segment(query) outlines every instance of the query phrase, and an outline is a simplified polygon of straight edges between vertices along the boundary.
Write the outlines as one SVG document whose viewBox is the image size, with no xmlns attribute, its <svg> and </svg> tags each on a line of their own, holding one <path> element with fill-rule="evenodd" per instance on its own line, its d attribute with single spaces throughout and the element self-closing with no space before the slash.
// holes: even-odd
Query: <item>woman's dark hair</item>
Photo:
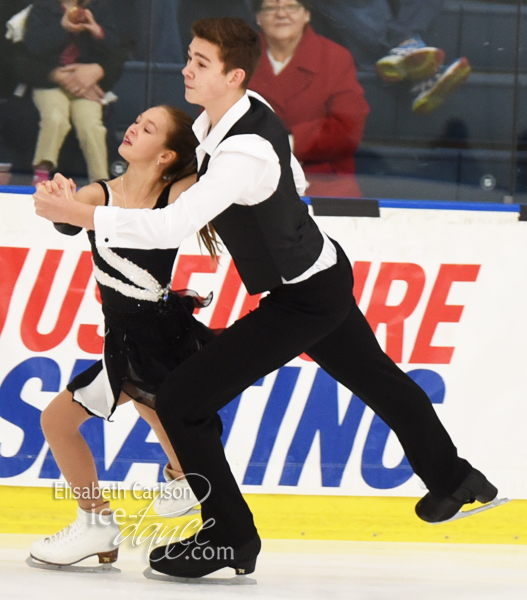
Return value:
<svg viewBox="0 0 527 600">
<path fill-rule="evenodd" d="M 169 150 L 173 150 L 177 155 L 176 160 L 167 167 L 163 173 L 163 179 L 171 184 L 197 173 L 197 163 L 195 151 L 198 145 L 198 141 L 192 128 L 193 120 L 187 113 L 174 106 L 166 105 L 160 105 L 171 117 L 173 128 L 167 133 L 166 146 Z M 199 238 L 213 259 L 217 258 L 219 250 L 219 243 L 213 226 L 209 223 L 199 231 Z"/>
<path fill-rule="evenodd" d="M 192 128 L 193 120 L 188 114 L 176 107 L 168 105 L 161 105 L 160 108 L 163 108 L 169 115 L 174 126 L 167 132 L 166 147 L 177 154 L 176 160 L 168 166 L 163 173 L 163 179 L 168 182 L 173 183 L 197 172 L 197 164 L 195 151 L 198 145 L 198 141 Z"/>
</svg>

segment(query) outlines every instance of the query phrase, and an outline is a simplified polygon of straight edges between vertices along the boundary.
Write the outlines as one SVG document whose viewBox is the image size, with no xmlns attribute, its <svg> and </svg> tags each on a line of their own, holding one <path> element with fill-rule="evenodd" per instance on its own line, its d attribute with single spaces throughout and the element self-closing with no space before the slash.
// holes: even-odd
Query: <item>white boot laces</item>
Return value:
<svg viewBox="0 0 527 600">
<path fill-rule="evenodd" d="M 59 542 L 65 541 L 68 539 L 74 538 L 81 532 L 81 528 L 78 519 L 58 532 L 50 536 L 45 538 L 45 543 L 52 544 Z"/>
</svg>

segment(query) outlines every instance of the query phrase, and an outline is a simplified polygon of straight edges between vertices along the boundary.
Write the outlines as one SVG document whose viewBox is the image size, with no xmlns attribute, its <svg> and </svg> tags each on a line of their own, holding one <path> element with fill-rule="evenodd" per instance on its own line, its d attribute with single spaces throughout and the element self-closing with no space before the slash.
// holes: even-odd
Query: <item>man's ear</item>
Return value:
<svg viewBox="0 0 527 600">
<path fill-rule="evenodd" d="M 244 70 L 240 68 L 232 69 L 228 74 L 228 78 L 227 80 L 229 85 L 233 87 L 238 87 L 242 85 L 245 78 L 246 74 Z"/>
</svg>

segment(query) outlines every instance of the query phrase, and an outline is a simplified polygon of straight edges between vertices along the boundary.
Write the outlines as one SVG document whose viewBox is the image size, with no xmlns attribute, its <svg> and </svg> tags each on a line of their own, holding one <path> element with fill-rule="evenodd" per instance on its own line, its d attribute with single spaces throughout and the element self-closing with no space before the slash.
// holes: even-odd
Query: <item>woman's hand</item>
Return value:
<svg viewBox="0 0 527 600">
<path fill-rule="evenodd" d="M 95 39 L 100 39 L 104 36 L 104 32 L 101 26 L 96 21 L 91 10 L 87 9 L 76 9 L 83 11 L 83 20 L 80 22 L 76 22 L 71 19 L 73 14 L 70 9 L 64 13 L 61 23 L 63 28 L 72 33 L 79 33 L 83 31 L 88 31 Z"/>
<path fill-rule="evenodd" d="M 88 8 L 84 9 L 85 13 L 86 21 L 84 24 L 84 29 L 90 32 L 93 37 L 97 39 L 100 39 L 104 37 L 104 31 L 102 27 L 97 23 L 92 13 Z"/>
</svg>

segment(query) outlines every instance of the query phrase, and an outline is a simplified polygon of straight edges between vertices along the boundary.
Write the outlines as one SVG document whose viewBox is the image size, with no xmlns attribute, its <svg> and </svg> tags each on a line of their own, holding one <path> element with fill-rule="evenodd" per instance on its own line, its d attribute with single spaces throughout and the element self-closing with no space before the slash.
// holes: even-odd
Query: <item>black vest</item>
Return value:
<svg viewBox="0 0 527 600">
<path fill-rule="evenodd" d="M 233 204 L 214 219 L 212 223 L 233 258 L 241 278 L 250 295 L 270 290 L 282 284 L 282 277 L 288 281 L 300 275 L 314 264 L 322 251 L 323 238 L 318 227 L 308 213 L 307 205 L 301 200 L 296 190 L 291 165 L 291 151 L 286 130 L 274 112 L 261 102 L 250 96 L 251 107 L 248 112 L 240 118 L 224 137 L 245 134 L 256 134 L 270 142 L 279 159 L 281 173 L 277 189 L 269 198 L 253 206 Z M 203 175 L 207 169 L 209 158 L 208 154 L 200 167 L 199 176 Z"/>
</svg>

